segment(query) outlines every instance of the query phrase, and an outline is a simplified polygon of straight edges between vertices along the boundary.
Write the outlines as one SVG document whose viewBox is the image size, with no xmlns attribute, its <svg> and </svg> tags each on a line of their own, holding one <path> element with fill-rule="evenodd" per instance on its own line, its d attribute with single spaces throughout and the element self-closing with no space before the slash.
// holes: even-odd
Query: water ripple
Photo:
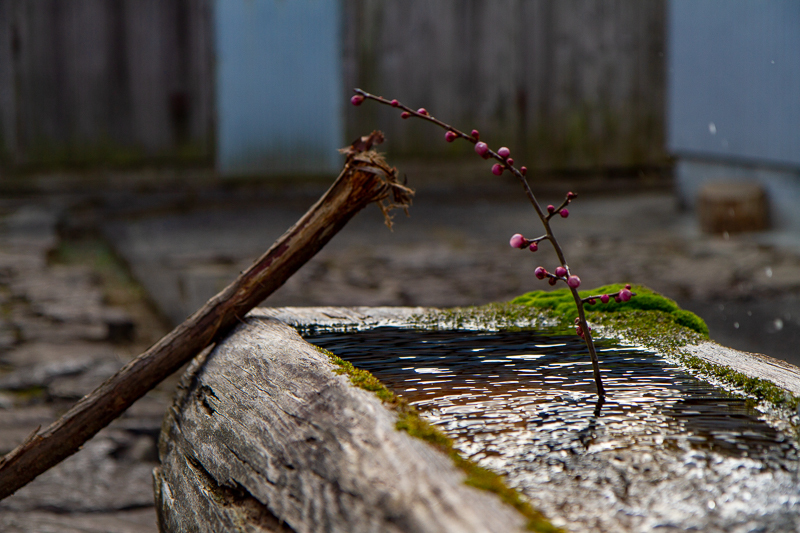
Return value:
<svg viewBox="0 0 800 533">
<path fill-rule="evenodd" d="M 459 451 L 482 465 L 502 473 L 555 522 L 574 531 L 682 531 L 692 528 L 705 531 L 800 531 L 800 490 L 797 485 L 797 440 L 779 432 L 739 398 L 694 377 L 655 354 L 606 342 L 597 343 L 607 398 L 601 405 L 596 400 L 591 363 L 583 345 L 576 337 L 534 332 L 415 331 L 396 328 L 378 328 L 354 333 L 318 333 L 306 339 L 369 371 L 406 399 L 453 438 Z"/>
</svg>

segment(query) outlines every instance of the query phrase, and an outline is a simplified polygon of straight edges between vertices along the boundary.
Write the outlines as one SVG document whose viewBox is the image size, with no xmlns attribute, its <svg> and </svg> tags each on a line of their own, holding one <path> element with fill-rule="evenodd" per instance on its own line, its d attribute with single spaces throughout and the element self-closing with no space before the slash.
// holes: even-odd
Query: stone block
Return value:
<svg viewBox="0 0 800 533">
<path fill-rule="evenodd" d="M 762 187 L 756 183 L 723 181 L 706 183 L 699 192 L 697 208 L 701 226 L 704 232 L 713 234 L 734 233 L 765 230 L 768 226 L 768 207 L 766 195 Z"/>
</svg>

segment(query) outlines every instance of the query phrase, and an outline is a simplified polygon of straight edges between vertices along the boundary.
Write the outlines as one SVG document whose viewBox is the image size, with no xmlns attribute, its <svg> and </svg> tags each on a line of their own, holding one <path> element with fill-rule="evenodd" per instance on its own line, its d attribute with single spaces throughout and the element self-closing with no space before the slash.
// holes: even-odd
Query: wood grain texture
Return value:
<svg viewBox="0 0 800 533">
<path fill-rule="evenodd" d="M 689 346 L 685 348 L 687 352 L 706 361 L 732 369 L 749 377 L 763 379 L 795 395 L 800 396 L 800 369 L 790 363 L 761 354 L 744 352 L 725 347 L 713 342 L 706 342 L 693 346 Z"/>
<path fill-rule="evenodd" d="M 213 3 L 206 0 L 123 0 L 111 2 L 100 0 L 78 0 L 71 2 L 27 0 L 0 0 L 0 154 L 16 165 L 142 161 L 164 159 L 210 162 L 213 152 L 214 125 L 213 78 Z"/>
<path fill-rule="evenodd" d="M 360 306 L 352 307 L 317 306 L 313 307 L 258 307 L 252 310 L 248 316 L 277 319 L 287 324 L 298 327 L 367 328 L 386 326 L 413 326 L 415 316 L 420 316 L 440 310 L 435 308 L 425 307 L 379 307 Z"/>
<path fill-rule="evenodd" d="M 664 50 L 666 13 L 664 0 L 639 1 L 481 0 L 466 1 L 436 0 L 348 0 L 343 3 L 343 44 L 345 88 L 357 87 L 416 107 L 425 106 L 433 115 L 466 131 L 476 126 L 492 146 L 508 146 L 515 157 L 532 169 L 625 167 L 633 165 L 664 165 L 667 155 L 664 150 L 665 74 Z M 473 152 L 468 144 L 444 146 L 441 131 L 418 121 L 399 121 L 395 109 L 366 105 L 356 113 L 346 113 L 348 132 L 356 133 L 366 126 L 381 128 L 392 141 L 391 157 L 412 157 Z"/>
<path fill-rule="evenodd" d="M 524 519 L 494 496 L 463 484 L 464 474 L 453 466 L 451 460 L 427 444 L 395 429 L 396 414 L 385 408 L 372 393 L 353 387 L 346 376 L 336 375 L 326 355 L 301 339 L 293 328 L 271 318 L 249 318 L 203 360 L 196 360 L 184 376 L 173 406 L 165 417 L 160 445 L 161 467 L 154 472 L 161 531 L 243 531 L 348 532 L 508 532 L 522 530 Z"/>
</svg>

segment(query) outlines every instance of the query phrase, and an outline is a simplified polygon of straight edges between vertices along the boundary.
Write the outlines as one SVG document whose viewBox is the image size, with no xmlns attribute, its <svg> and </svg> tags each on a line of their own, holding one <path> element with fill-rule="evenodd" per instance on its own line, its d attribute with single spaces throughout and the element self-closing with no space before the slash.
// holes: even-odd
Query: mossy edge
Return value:
<svg viewBox="0 0 800 533">
<path fill-rule="evenodd" d="M 452 440 L 443 432 L 421 417 L 414 407 L 403 398 L 398 396 L 390 390 L 378 379 L 368 371 L 354 367 L 350 362 L 344 360 L 322 347 L 314 346 L 319 352 L 328 357 L 335 366 L 334 372 L 348 376 L 353 385 L 373 393 L 386 405 L 395 411 L 398 416 L 396 428 L 424 441 L 438 449 L 450 457 L 454 464 L 466 474 L 465 484 L 494 493 L 505 503 L 512 506 L 526 518 L 526 530 L 544 533 L 553 533 L 565 531 L 553 525 L 538 511 L 525 501 L 517 491 L 507 486 L 503 477 L 464 458 L 455 450 Z"/>
<path fill-rule="evenodd" d="M 778 408 L 798 409 L 800 398 L 767 380 L 748 376 L 731 368 L 706 361 L 690 353 L 685 347 L 710 340 L 707 326 L 700 317 L 679 307 L 675 302 L 641 285 L 636 285 L 631 288 L 638 295 L 625 303 L 611 301 L 607 304 L 599 303 L 586 307 L 589 322 L 599 327 L 598 336 L 627 341 L 675 358 L 683 366 L 732 386 L 760 402 L 766 402 Z M 314 346 L 335 364 L 337 373 L 348 375 L 354 385 L 373 392 L 398 413 L 397 429 L 402 430 L 433 445 L 451 457 L 455 465 L 467 474 L 466 484 L 496 493 L 505 503 L 513 506 L 528 519 L 527 529 L 531 531 L 554 532 L 563 530 L 552 525 L 544 516 L 523 500 L 518 492 L 508 487 L 502 477 L 460 456 L 454 449 L 452 440 L 437 428 L 422 418 L 412 406 L 389 390 L 369 372 L 355 367 L 323 348 Z M 439 309 L 425 315 L 415 316 L 409 325 L 427 329 L 497 329 L 514 330 L 543 326 L 571 331 L 576 311 L 570 294 L 565 288 L 553 291 L 533 291 L 507 302 L 459 308 Z M 583 296 L 617 292 L 625 285 L 615 284 L 579 292 Z"/>
<path fill-rule="evenodd" d="M 690 353 L 685 347 L 710 340 L 707 325 L 700 317 L 679 307 L 675 302 L 642 285 L 633 285 L 632 289 L 637 295 L 628 302 L 616 302 L 612 300 L 607 304 L 586 305 L 587 320 L 597 329 L 594 336 L 613 338 L 638 345 L 673 358 L 684 367 L 696 371 L 703 377 L 713 379 L 735 388 L 758 402 L 766 402 L 775 407 L 796 410 L 800 404 L 800 398 L 768 380 L 752 377 L 728 367 L 704 360 Z M 533 291 L 503 303 L 493 303 L 482 306 L 442 309 L 414 318 L 413 326 L 436 329 L 500 329 L 509 330 L 536 327 L 560 328 L 565 333 L 571 333 L 577 311 L 570 292 L 566 288 L 550 291 Z M 624 284 L 613 284 L 579 292 L 582 297 L 614 293 L 623 288 Z"/>
<path fill-rule="evenodd" d="M 648 311 L 659 311 L 669 316 L 672 321 L 679 325 L 691 329 L 708 340 L 709 334 L 708 327 L 700 317 L 686 310 L 682 309 L 672 300 L 661 295 L 642 285 L 635 285 L 630 288 L 637 295 L 627 302 L 617 302 L 612 298 L 607 304 L 597 301 L 593 304 L 587 303 L 584 307 L 588 313 L 599 313 L 622 312 L 635 310 Z M 533 291 L 522 295 L 514 299 L 509 303 L 552 310 L 559 316 L 570 322 L 577 317 L 577 311 L 573 297 L 569 289 L 564 288 L 551 291 Z M 616 293 L 626 286 L 622 284 L 613 284 L 599 287 L 592 290 L 579 291 L 580 297 L 585 298 L 591 296 Z"/>
<path fill-rule="evenodd" d="M 615 336 L 675 358 L 683 366 L 732 386 L 760 402 L 767 402 L 776 407 L 796 410 L 800 402 L 799 398 L 775 384 L 761 378 L 752 377 L 728 367 L 707 361 L 690 353 L 685 347 L 710 340 L 707 326 L 703 320 L 695 314 L 680 308 L 675 302 L 644 286 L 635 285 L 631 288 L 637 295 L 628 302 L 611 301 L 607 304 L 598 303 L 585 306 L 588 320 L 608 331 L 615 331 Z M 547 312 L 551 319 L 568 328 L 577 314 L 572 296 L 566 288 L 553 291 L 534 291 L 515 298 L 510 304 L 536 308 Z M 614 293 L 621 289 L 624 285 L 616 284 L 603 286 L 589 291 L 580 291 L 581 296 Z"/>
</svg>

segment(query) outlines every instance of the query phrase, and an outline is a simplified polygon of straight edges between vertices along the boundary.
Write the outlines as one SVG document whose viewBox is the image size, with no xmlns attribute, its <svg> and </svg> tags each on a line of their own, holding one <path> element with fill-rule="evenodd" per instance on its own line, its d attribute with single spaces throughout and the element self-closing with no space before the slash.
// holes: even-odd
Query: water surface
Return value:
<svg viewBox="0 0 800 533">
<path fill-rule="evenodd" d="M 451 436 L 460 452 L 482 465 L 502 473 L 556 523 L 575 531 L 800 531 L 800 492 L 798 488 L 796 439 L 780 431 L 742 399 L 694 377 L 657 355 L 606 341 L 597 344 L 607 397 L 603 404 L 597 401 L 589 355 L 577 336 L 528 331 L 506 332 L 423 331 L 396 328 L 380 328 L 352 333 L 319 332 L 306 339 L 371 372 Z"/>
</svg>

